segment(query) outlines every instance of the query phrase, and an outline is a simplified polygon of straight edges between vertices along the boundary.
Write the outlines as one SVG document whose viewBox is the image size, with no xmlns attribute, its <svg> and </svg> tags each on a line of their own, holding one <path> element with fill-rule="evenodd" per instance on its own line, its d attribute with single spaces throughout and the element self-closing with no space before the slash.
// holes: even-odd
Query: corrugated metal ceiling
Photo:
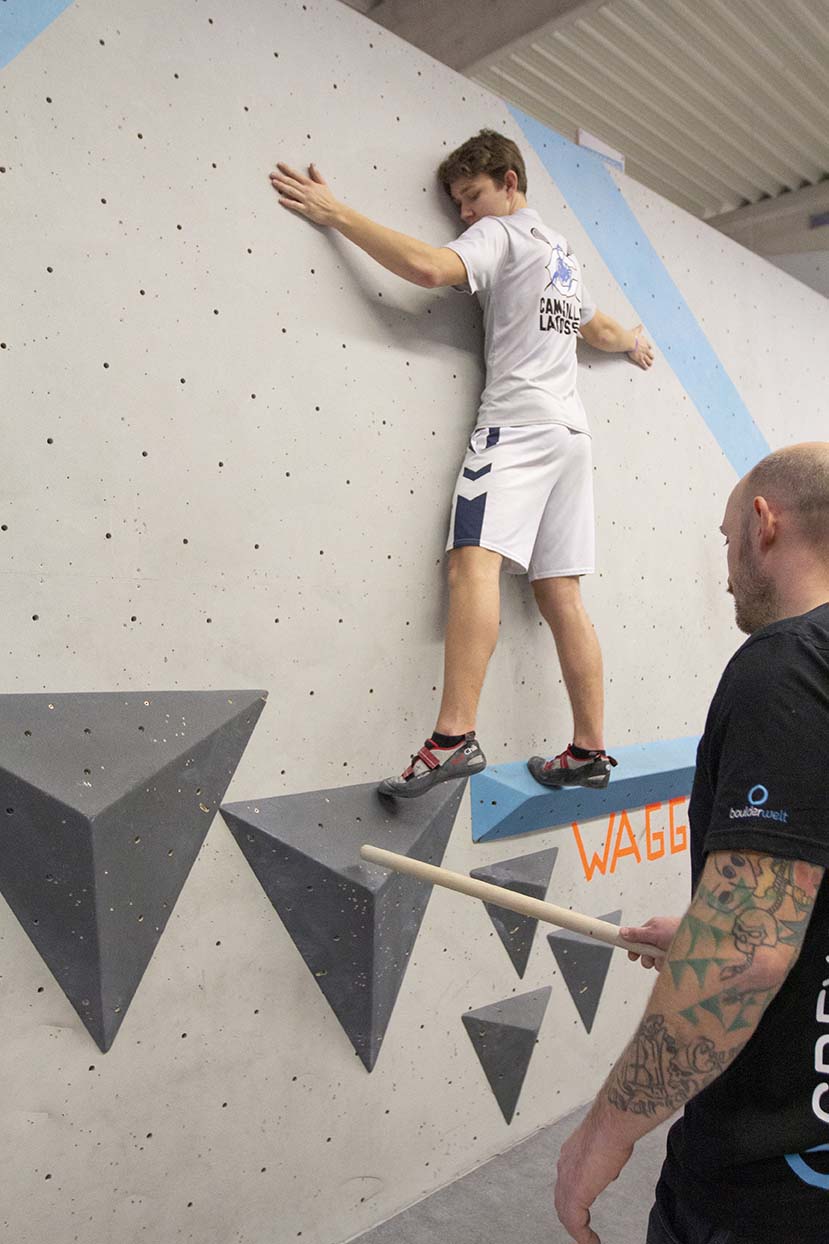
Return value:
<svg viewBox="0 0 829 1244">
<path fill-rule="evenodd" d="M 629 174 L 698 216 L 708 217 L 823 180 L 829 171 L 829 3 L 824 0 L 613 0 L 542 28 L 466 70 L 469 76 L 570 138 L 581 125 L 624 154 Z"/>
</svg>

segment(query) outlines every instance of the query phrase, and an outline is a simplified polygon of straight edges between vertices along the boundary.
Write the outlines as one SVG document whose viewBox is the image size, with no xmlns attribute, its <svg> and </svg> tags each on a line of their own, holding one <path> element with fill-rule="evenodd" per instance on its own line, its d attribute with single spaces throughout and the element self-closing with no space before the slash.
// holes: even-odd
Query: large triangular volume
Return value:
<svg viewBox="0 0 829 1244">
<path fill-rule="evenodd" d="M 0 835 L 0 890 L 101 1050 L 109 1050 L 262 710 L 265 692 L 92 693 L 0 696 Z"/>
<path fill-rule="evenodd" d="M 611 958 L 614 952 L 612 947 L 586 938 L 579 934 L 567 931 L 548 933 L 548 940 L 560 970 L 587 1032 L 591 1031 L 605 982 Z M 620 926 L 622 911 L 618 910 L 599 918 Z"/>
<path fill-rule="evenodd" d="M 549 999 L 552 987 L 548 986 L 463 1014 L 462 1019 L 485 1074 L 507 1123 L 511 1123 Z"/>
<path fill-rule="evenodd" d="M 437 865 L 441 863 L 464 791 L 465 781 L 450 782 L 415 800 L 381 800 L 373 783 L 226 805 L 221 814 L 368 1072 L 374 1068 L 432 888 L 428 884 L 360 861 L 359 846 L 369 843 Z"/>
<path fill-rule="evenodd" d="M 545 898 L 558 850 L 552 849 L 502 861 L 471 871 L 471 877 L 538 899 Z M 538 922 L 533 918 L 514 913 L 490 903 L 484 903 L 485 908 L 519 976 L 523 979 Z"/>
</svg>

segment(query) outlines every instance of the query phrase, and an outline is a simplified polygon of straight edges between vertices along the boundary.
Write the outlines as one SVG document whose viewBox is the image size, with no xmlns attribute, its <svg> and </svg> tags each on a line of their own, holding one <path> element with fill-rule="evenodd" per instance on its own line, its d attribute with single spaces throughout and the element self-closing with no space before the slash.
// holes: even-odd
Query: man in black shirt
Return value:
<svg viewBox="0 0 829 1244">
<path fill-rule="evenodd" d="M 728 575 L 739 627 L 751 636 L 728 663 L 712 702 L 700 746 L 690 809 L 693 899 L 683 919 L 660 917 L 621 932 L 628 939 L 653 943 L 654 960 L 664 963 L 641 1024 L 581 1124 L 561 1149 L 556 1196 L 558 1216 L 577 1244 L 600 1244 L 590 1225 L 590 1205 L 623 1168 L 637 1139 L 684 1106 L 684 1115 L 671 1129 L 646 1244 L 825 1244 L 829 1237 L 829 854 L 829 443 L 810 443 L 779 450 L 763 460 L 733 490 L 721 525 L 728 547 Z"/>
</svg>

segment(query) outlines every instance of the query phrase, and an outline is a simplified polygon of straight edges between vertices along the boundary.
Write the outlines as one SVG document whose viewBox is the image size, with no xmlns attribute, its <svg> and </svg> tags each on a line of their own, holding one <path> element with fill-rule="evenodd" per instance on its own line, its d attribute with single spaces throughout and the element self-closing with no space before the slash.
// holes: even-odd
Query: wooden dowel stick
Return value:
<svg viewBox="0 0 829 1244">
<path fill-rule="evenodd" d="M 658 958 L 662 957 L 656 947 L 642 943 L 628 942 L 622 939 L 616 926 L 608 922 L 582 914 L 458 873 L 366 844 L 361 847 L 360 854 L 363 860 L 412 876 L 426 883 L 443 887 L 541 921 L 561 927 L 618 948 Z"/>
</svg>

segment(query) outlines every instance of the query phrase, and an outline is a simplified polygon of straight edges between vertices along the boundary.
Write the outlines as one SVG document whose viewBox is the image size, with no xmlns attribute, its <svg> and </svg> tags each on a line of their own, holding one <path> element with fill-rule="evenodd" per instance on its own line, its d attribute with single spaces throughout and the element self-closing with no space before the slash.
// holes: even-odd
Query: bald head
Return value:
<svg viewBox="0 0 829 1244">
<path fill-rule="evenodd" d="M 798 535 L 821 559 L 829 562 L 829 442 L 807 442 L 777 450 L 760 461 L 738 484 L 733 498 L 744 515 L 749 515 L 755 498 L 763 497 L 772 510 L 792 515 Z"/>
<path fill-rule="evenodd" d="M 734 488 L 727 504 L 721 529 L 726 537 L 729 589 L 734 597 L 737 625 L 749 634 L 779 619 L 804 613 L 829 600 L 829 442 L 803 443 L 776 451 L 759 462 Z"/>
</svg>

